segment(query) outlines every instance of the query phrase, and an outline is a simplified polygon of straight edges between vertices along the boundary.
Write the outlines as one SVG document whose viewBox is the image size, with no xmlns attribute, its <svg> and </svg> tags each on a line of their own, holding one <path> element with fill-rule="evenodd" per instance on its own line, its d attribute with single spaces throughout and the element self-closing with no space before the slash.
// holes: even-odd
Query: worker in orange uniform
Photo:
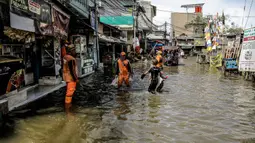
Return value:
<svg viewBox="0 0 255 143">
<path fill-rule="evenodd" d="M 126 82 L 124 83 L 128 86 L 126 87 L 130 87 L 129 79 L 132 74 L 133 74 L 130 62 L 128 62 L 130 61 L 126 59 L 126 54 L 125 52 L 121 52 L 120 58 L 119 58 L 117 62 L 117 66 L 116 70 L 117 68 L 116 74 L 118 77 L 118 88 L 120 88 L 121 87 L 123 82 Z"/>
<path fill-rule="evenodd" d="M 75 48 L 73 44 L 71 44 L 66 48 L 67 52 L 63 59 L 64 63 L 63 64 L 63 78 L 67 85 L 67 87 L 65 101 L 66 104 L 70 104 L 72 101 L 72 97 L 76 89 L 76 83 L 78 82 L 78 78 L 77 73 L 78 72 L 77 68 L 76 59 L 75 60 L 76 55 Z"/>
<path fill-rule="evenodd" d="M 71 44 L 66 40 L 65 40 L 63 45 L 61 49 L 61 57 L 63 58 L 66 54 L 66 48 L 69 47 L 67 46 Z"/>
<path fill-rule="evenodd" d="M 65 56 L 67 52 L 66 53 L 66 48 L 69 47 L 67 46 L 71 44 L 66 40 L 63 42 L 63 46 L 61 48 L 61 57 L 62 61 L 61 59 L 62 66 L 59 72 L 60 72 L 60 75 L 63 75 L 63 66 L 64 60 L 63 62 L 64 56 Z"/>
<path fill-rule="evenodd" d="M 163 67 L 163 61 L 162 52 L 160 51 L 161 50 L 157 51 L 156 61 L 157 59 L 158 63 L 156 66 L 160 68 L 162 71 Z"/>
</svg>

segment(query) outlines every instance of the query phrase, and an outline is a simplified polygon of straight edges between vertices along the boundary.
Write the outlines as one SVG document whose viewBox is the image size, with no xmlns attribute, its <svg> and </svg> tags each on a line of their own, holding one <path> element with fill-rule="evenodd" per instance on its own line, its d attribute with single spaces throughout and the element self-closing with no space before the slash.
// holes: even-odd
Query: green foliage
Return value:
<svg viewBox="0 0 255 143">
<path fill-rule="evenodd" d="M 185 24 L 185 27 L 186 29 L 194 27 L 192 28 L 195 28 L 200 27 L 204 29 L 206 27 L 208 19 L 207 21 L 207 18 L 202 17 L 202 15 L 197 15 L 195 19 Z"/>
<path fill-rule="evenodd" d="M 240 34 L 244 31 L 243 30 L 242 28 L 230 28 L 226 30 L 226 33 L 233 34 Z"/>
</svg>

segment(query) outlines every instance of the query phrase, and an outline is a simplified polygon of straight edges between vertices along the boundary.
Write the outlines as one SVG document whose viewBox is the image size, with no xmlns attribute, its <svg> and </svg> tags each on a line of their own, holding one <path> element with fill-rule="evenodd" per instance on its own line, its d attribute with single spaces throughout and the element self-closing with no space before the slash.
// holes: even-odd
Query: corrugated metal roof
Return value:
<svg viewBox="0 0 255 143">
<path fill-rule="evenodd" d="M 125 41 L 114 37 L 108 36 L 101 34 L 99 34 L 99 40 L 104 42 L 115 43 L 124 43 L 122 44 L 127 43 Z"/>
<path fill-rule="evenodd" d="M 130 6 L 134 5 L 134 1 L 132 0 L 117 0 L 124 6 Z"/>
<path fill-rule="evenodd" d="M 153 40 L 164 40 L 164 38 L 165 40 L 164 35 L 160 35 L 150 34 L 147 36 L 148 39 Z"/>
<path fill-rule="evenodd" d="M 89 5 L 90 7 L 94 7 L 94 0 L 88 0 Z"/>
</svg>

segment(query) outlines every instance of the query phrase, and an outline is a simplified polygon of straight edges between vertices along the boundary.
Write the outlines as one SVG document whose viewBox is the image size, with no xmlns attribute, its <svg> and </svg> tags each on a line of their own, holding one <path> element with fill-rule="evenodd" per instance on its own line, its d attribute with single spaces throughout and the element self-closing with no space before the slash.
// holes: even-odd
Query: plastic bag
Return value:
<svg viewBox="0 0 255 143">
<path fill-rule="evenodd" d="M 113 86 L 117 87 L 118 77 L 116 76 L 113 80 L 111 84 Z"/>
</svg>

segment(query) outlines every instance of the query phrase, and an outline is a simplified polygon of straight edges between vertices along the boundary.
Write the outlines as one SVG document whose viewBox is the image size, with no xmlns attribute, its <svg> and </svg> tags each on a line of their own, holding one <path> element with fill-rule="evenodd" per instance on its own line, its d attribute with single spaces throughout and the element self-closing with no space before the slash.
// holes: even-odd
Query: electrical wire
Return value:
<svg viewBox="0 0 255 143">
<path fill-rule="evenodd" d="M 122 12 L 128 12 L 124 6 L 116 5 L 116 1 L 114 2 L 111 0 L 103 0 L 104 2 L 103 3 L 109 6 L 106 6 L 111 9 L 114 8 L 114 10 L 118 10 Z M 112 2 L 109 2 L 110 1 Z"/>
<path fill-rule="evenodd" d="M 252 0 L 249 11 L 248 15 L 244 29 L 245 28 L 246 28 L 249 18 L 251 10 L 253 4 L 253 0 Z"/>
<path fill-rule="evenodd" d="M 173 11 L 167 10 L 157 9 L 157 11 L 160 11 L 170 13 L 175 13 L 178 11 Z M 244 17 L 243 16 L 233 15 L 227 15 L 230 17 L 238 17 L 236 18 L 240 17 Z M 205 16 L 209 16 L 213 14 L 207 13 L 209 14 L 204 14 Z M 250 17 L 255 18 L 255 16 L 249 16 L 250 18 L 252 18 Z M 185 13 L 186 13 L 186 12 L 185 11 Z M 247 17 L 247 16 L 246 15 L 246 17 Z"/>
<path fill-rule="evenodd" d="M 245 0 L 244 7 L 243 15 L 242 22 L 242 27 L 243 25 L 244 19 L 246 6 L 246 1 L 248 0 Z"/>
</svg>

